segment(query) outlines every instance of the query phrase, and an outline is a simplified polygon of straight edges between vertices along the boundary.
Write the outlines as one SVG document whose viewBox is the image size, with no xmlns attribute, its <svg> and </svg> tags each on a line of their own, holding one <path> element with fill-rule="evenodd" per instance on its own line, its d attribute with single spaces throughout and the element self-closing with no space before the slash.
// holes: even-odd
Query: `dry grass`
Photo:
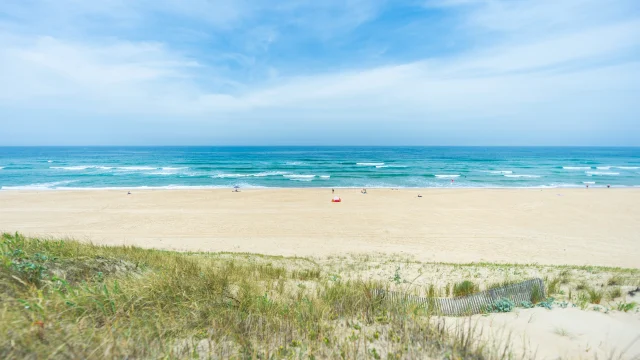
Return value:
<svg viewBox="0 0 640 360">
<path fill-rule="evenodd" d="M 418 262 L 407 256 L 387 255 L 354 255 L 317 259 L 234 253 L 184 253 L 127 247 L 105 247 L 65 240 L 28 239 L 16 234 L 3 234 L 0 238 L 0 358 L 193 358 L 350 358 L 509 358 L 507 346 L 491 346 L 469 332 L 452 332 L 418 306 L 397 307 L 371 296 L 370 289 L 378 288 L 429 296 L 455 296 L 455 284 L 470 283 L 475 290 L 537 277 L 552 279 L 555 297 L 584 302 L 586 307 L 591 300 L 585 291 L 570 292 L 581 284 L 586 288 L 625 293 L 631 285 L 637 286 L 640 271 L 633 269 L 502 264 L 450 264 Z M 611 278 L 622 285 L 607 288 Z M 635 311 L 635 307 L 624 304 L 625 311 Z"/>
<path fill-rule="evenodd" d="M 481 359 L 488 356 L 474 339 L 463 333 L 449 334 L 444 327 L 417 308 L 394 308 L 370 296 L 370 288 L 386 286 L 374 281 L 339 278 L 326 273 L 310 259 L 272 257 L 243 254 L 192 254 L 141 249 L 134 247 L 106 247 L 67 241 L 29 239 L 18 235 L 3 234 L 0 240 L 0 359 L 43 358 L 306 358 L 413 358 L 440 357 Z"/>
</svg>

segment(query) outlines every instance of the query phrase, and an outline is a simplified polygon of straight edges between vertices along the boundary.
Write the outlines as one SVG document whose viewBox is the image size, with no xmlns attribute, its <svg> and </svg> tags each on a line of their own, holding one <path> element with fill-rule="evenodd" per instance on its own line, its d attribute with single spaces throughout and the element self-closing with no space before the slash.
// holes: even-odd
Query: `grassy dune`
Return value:
<svg viewBox="0 0 640 360">
<path fill-rule="evenodd" d="M 353 256 L 318 259 L 275 257 L 251 254 L 185 253 L 143 249 L 134 247 L 105 247 L 65 240 L 32 239 L 16 234 L 3 234 L 0 240 L 0 358 L 260 358 L 346 358 L 350 359 L 411 358 L 509 358 L 508 344 L 489 344 L 469 336 L 473 329 L 448 331 L 440 320 L 417 307 L 400 307 L 381 301 L 370 295 L 370 289 L 381 288 L 420 293 L 422 289 L 438 296 L 452 296 L 456 285 L 465 280 L 475 283 L 464 287 L 485 288 L 504 282 L 546 273 L 560 297 L 570 291 L 567 287 L 585 286 L 575 294 L 601 291 L 604 297 L 610 297 L 621 286 L 639 279 L 637 270 L 473 264 L 465 265 L 416 263 L 406 258 Z M 600 281 L 608 284 L 595 289 Z"/>
<path fill-rule="evenodd" d="M 73 241 L 28 239 L 18 235 L 3 234 L 1 243 L 0 292 L 0 358 L 182 358 L 193 357 L 282 358 L 359 358 L 444 356 L 481 358 L 481 350 L 462 334 L 450 335 L 417 309 L 394 310 L 369 296 L 369 288 L 381 285 L 370 281 L 334 279 L 326 275 L 316 263 L 308 259 L 220 254 L 191 254 L 141 249 L 132 247 L 102 247 Z"/>
</svg>

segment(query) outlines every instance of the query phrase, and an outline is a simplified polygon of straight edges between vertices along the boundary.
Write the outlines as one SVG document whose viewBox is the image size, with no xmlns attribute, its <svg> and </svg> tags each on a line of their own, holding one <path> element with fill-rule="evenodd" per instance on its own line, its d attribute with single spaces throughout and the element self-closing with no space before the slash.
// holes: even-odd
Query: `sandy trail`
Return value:
<svg viewBox="0 0 640 360">
<path fill-rule="evenodd" d="M 322 256 L 350 252 L 378 252 L 413 254 L 418 260 L 449 262 L 499 262 L 640 267 L 640 189 L 430 189 L 412 190 L 370 189 L 366 196 L 355 189 L 335 189 L 344 201 L 338 204 L 330 203 L 331 189 L 273 189 L 245 190 L 237 194 L 225 189 L 213 190 L 138 190 L 127 196 L 127 191 L 105 190 L 28 192 L 24 191 L 0 191 L 0 230 L 21 232 L 32 235 L 67 236 L 103 244 L 127 244 L 148 247 L 183 250 L 255 252 L 265 254 Z"/>
</svg>

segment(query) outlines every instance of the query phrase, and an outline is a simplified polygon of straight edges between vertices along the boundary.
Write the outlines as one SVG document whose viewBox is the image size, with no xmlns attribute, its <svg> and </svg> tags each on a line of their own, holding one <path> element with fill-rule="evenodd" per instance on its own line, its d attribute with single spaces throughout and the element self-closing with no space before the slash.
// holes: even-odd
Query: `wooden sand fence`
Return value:
<svg viewBox="0 0 640 360">
<path fill-rule="evenodd" d="M 495 303 L 497 300 L 505 298 L 511 300 L 518 306 L 522 302 L 527 301 L 531 302 L 536 297 L 540 300 L 545 298 L 545 291 L 543 279 L 536 278 L 522 282 L 499 287 L 487 290 L 469 295 L 452 298 L 438 298 L 422 297 L 399 292 L 377 289 L 373 290 L 373 295 L 392 302 L 404 304 L 416 304 L 424 306 L 435 314 L 447 316 L 459 316 L 486 313 L 489 306 Z"/>
</svg>

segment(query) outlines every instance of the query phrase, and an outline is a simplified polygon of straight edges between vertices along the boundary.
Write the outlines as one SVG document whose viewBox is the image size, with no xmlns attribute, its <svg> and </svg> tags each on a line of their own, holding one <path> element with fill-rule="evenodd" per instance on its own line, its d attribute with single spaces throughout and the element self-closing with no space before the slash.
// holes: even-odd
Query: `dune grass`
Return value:
<svg viewBox="0 0 640 360">
<path fill-rule="evenodd" d="M 409 306 L 393 307 L 371 296 L 370 289 L 386 285 L 373 281 L 341 278 L 324 272 L 310 259 L 260 256 L 247 254 L 203 254 L 150 250 L 127 246 L 111 247 L 93 245 L 67 240 L 46 240 L 26 238 L 18 234 L 2 234 L 0 241 L 0 358 L 253 358 L 266 359 L 289 358 L 340 358 L 357 359 L 446 357 L 479 359 L 490 357 L 481 344 L 464 332 L 449 334 L 442 324 L 420 309 Z"/>
<path fill-rule="evenodd" d="M 466 280 L 459 283 L 454 284 L 453 291 L 454 296 L 464 296 L 472 294 L 478 291 L 477 286 L 472 282 L 468 280 Z"/>
</svg>

